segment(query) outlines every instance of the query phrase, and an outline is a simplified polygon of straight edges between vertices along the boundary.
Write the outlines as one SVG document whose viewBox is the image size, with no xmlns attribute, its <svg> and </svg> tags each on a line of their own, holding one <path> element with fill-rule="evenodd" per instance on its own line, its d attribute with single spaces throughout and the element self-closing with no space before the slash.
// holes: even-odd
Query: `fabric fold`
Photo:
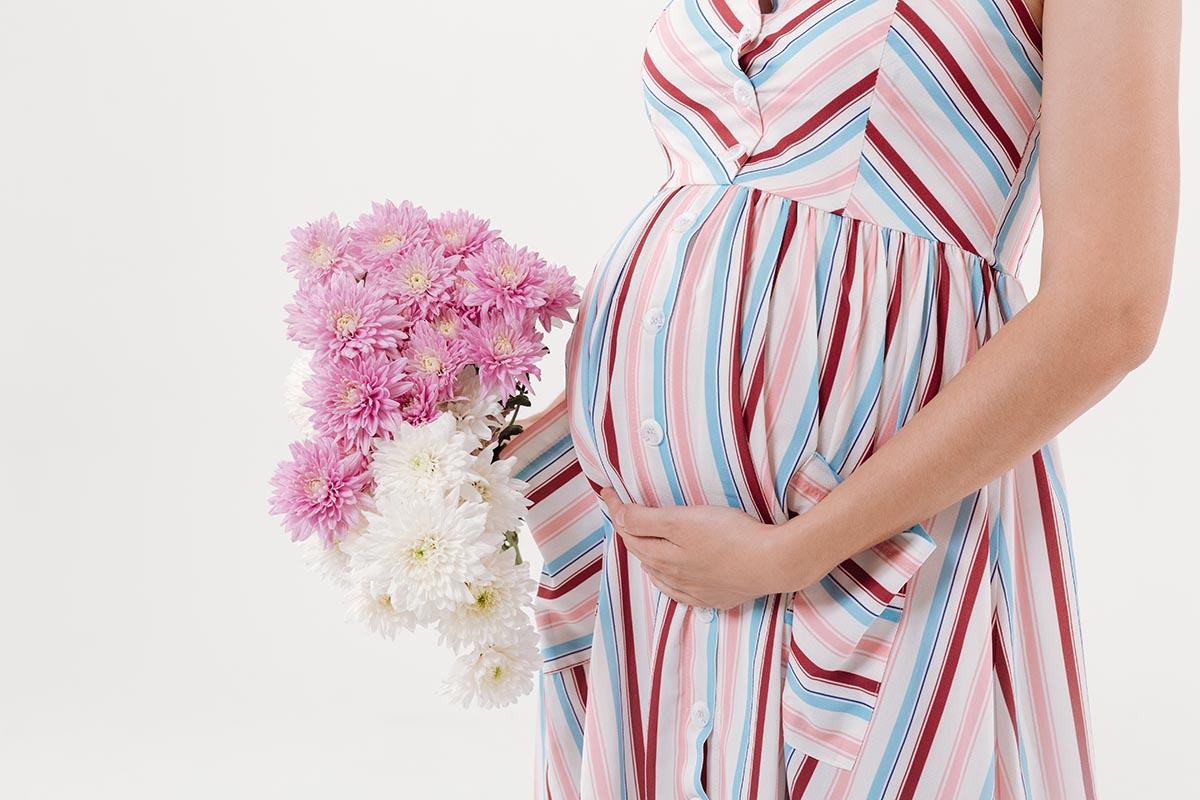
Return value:
<svg viewBox="0 0 1200 800">
<path fill-rule="evenodd" d="M 789 596 L 785 645 L 787 649 L 782 721 L 785 742 L 797 750 L 844 770 L 854 766 L 874 711 L 907 596 L 907 583 L 936 548 L 936 543 L 922 525 L 916 525 L 844 560 L 818 582 Z M 803 461 L 787 485 L 786 496 L 790 515 L 807 512 L 844 479 L 820 453 L 813 452 Z"/>
</svg>

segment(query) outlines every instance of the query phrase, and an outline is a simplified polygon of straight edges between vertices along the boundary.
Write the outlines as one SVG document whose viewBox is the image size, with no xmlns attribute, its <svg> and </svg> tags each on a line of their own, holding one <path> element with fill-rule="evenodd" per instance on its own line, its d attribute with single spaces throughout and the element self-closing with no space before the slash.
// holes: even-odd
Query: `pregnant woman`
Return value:
<svg viewBox="0 0 1200 800">
<path fill-rule="evenodd" d="M 536 607 L 544 660 L 540 688 L 539 795 L 548 798 L 823 798 L 1091 798 L 1095 764 L 1065 478 L 1054 437 L 1152 352 L 1165 306 L 1177 222 L 1178 1 L 951 0 L 669 0 L 650 29 L 641 69 L 646 109 L 670 173 L 595 266 L 565 353 L 566 389 L 510 446 L 532 488 L 531 530 L 545 561 Z M 1040 291 L 1028 300 L 1017 273 L 1038 214 L 1045 219 Z"/>
</svg>

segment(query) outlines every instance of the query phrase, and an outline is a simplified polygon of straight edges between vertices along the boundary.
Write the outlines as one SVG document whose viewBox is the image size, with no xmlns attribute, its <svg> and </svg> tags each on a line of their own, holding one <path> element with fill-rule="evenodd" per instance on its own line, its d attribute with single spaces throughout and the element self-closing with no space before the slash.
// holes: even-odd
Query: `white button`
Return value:
<svg viewBox="0 0 1200 800">
<path fill-rule="evenodd" d="M 738 43 L 745 44 L 752 40 L 755 36 L 755 32 L 750 26 L 745 26 L 738 32 Z"/>
<path fill-rule="evenodd" d="M 731 158 L 738 159 L 746 153 L 746 147 L 740 143 L 735 143 L 727 151 Z"/>
<path fill-rule="evenodd" d="M 744 105 L 751 106 L 755 103 L 755 91 L 751 83 L 745 82 L 739 82 L 734 89 L 735 98 Z"/>
<path fill-rule="evenodd" d="M 695 215 L 689 212 L 684 212 L 677 216 L 672 223 L 672 227 L 677 231 L 686 231 L 695 221 Z"/>
<path fill-rule="evenodd" d="M 694 722 L 699 726 L 703 726 L 707 724 L 709 720 L 709 713 L 707 707 L 702 703 L 695 703 L 692 708 L 691 715 Z"/>
<path fill-rule="evenodd" d="M 656 445 L 662 442 L 664 435 L 662 427 L 656 420 L 650 419 L 646 419 L 641 422 L 640 433 L 643 441 L 651 445 Z"/>
<path fill-rule="evenodd" d="M 665 317 L 661 308 L 655 307 L 647 310 L 644 315 L 643 320 L 644 328 L 649 332 L 653 333 L 661 329 L 665 321 Z"/>
<path fill-rule="evenodd" d="M 709 622 L 713 620 L 715 613 L 713 609 L 708 607 L 696 607 L 696 613 L 699 619 L 705 622 Z"/>
</svg>

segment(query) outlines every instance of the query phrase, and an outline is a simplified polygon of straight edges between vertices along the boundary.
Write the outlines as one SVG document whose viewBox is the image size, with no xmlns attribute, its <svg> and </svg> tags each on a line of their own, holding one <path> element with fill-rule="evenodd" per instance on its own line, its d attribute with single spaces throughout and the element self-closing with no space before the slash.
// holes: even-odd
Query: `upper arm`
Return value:
<svg viewBox="0 0 1200 800">
<path fill-rule="evenodd" d="M 1106 303 L 1136 324 L 1147 324 L 1155 337 L 1166 301 L 1177 227 L 1179 194 L 1178 92 L 1181 13 L 1179 0 L 1045 0 L 1043 15 L 1044 74 L 1039 165 L 1044 229 L 1042 290 Z"/>
</svg>

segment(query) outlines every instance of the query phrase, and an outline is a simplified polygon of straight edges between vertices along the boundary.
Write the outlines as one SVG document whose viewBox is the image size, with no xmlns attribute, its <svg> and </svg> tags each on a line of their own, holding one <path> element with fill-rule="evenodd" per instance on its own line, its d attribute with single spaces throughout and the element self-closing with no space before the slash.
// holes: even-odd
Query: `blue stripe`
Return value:
<svg viewBox="0 0 1200 800">
<path fill-rule="evenodd" d="M 697 130 L 691 121 L 680 112 L 666 105 L 653 91 L 649 84 L 644 82 L 644 89 L 643 93 L 646 104 L 658 111 L 664 122 L 669 124 L 684 136 L 692 147 L 694 153 L 704 163 L 716 184 L 729 184 L 729 173 L 725 165 L 716 156 L 709 144 Z"/>
<path fill-rule="evenodd" d="M 926 682 L 937 677 L 929 674 L 935 666 L 932 660 L 933 649 L 942 632 L 943 624 L 949 624 L 948 615 L 951 587 L 958 585 L 957 574 L 967 541 L 967 536 L 974 513 L 975 494 L 962 500 L 946 552 L 924 626 L 914 659 L 914 667 L 896 715 L 896 723 L 889 737 L 867 796 L 882 797 L 899 764 L 899 754 L 912 729 L 920 720 L 915 712 L 917 700 L 923 694 Z"/>
<path fill-rule="evenodd" d="M 1000 158 L 989 147 L 980 134 L 968 121 L 965 115 L 952 100 L 949 93 L 922 59 L 915 49 L 894 27 L 888 36 L 888 44 L 891 50 L 905 62 L 914 77 L 920 82 L 936 105 L 958 132 L 964 141 L 978 156 L 980 165 L 992 176 L 1002 195 L 1006 195 L 1010 187 L 1010 177 L 1006 174 Z"/>
<path fill-rule="evenodd" d="M 718 383 L 725 376 L 728 357 L 721 340 L 727 326 L 726 315 L 729 311 L 725 298 L 732 270 L 732 241 L 742 221 L 750 189 L 738 187 L 730 210 L 725 219 L 715 258 L 711 309 L 706 338 L 707 357 L 704 366 L 704 391 L 707 427 L 714 465 L 724 491 L 726 504 L 736 508 L 746 508 L 730 466 L 732 457 L 728 449 L 736 437 L 723 429 L 724 417 L 722 410 L 729 408 L 729 398 L 725 388 Z"/>
<path fill-rule="evenodd" d="M 875 193 L 896 216 L 898 227 L 935 241 L 936 237 L 905 201 L 882 177 L 877 169 L 863 153 L 860 159 L 859 179 L 872 189 Z"/>
<path fill-rule="evenodd" d="M 670 284 L 663 301 L 664 325 L 655 333 L 654 348 L 654 375 L 666 375 L 666 344 L 671 319 L 674 314 L 676 300 L 694 235 L 711 215 L 723 197 L 723 191 L 715 190 L 693 224 L 681 237 L 672 271 Z M 666 446 L 659 448 L 666 479 L 675 505 L 684 505 L 685 501 L 671 455 L 670 445 L 668 441 Z M 655 418 L 663 421 L 664 433 L 671 422 L 666 415 L 665 390 L 665 381 L 655 380 L 653 387 L 653 405 Z"/>
<path fill-rule="evenodd" d="M 558 574 L 565 568 L 595 548 L 603 543 L 605 534 L 604 527 L 595 530 L 583 538 L 559 556 L 543 563 L 543 573 L 552 577 Z"/>
</svg>

